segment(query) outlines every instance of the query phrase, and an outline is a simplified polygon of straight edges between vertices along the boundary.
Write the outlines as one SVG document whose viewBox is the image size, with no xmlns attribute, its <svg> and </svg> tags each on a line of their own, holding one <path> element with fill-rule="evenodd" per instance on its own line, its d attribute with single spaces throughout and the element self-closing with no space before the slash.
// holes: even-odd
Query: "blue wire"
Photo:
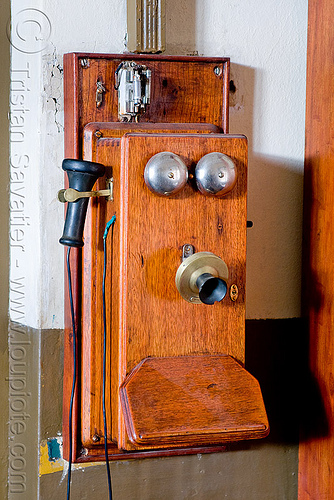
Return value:
<svg viewBox="0 0 334 500">
<path fill-rule="evenodd" d="M 114 223 L 116 219 L 116 215 L 113 215 L 111 219 L 107 222 L 104 233 L 103 238 L 104 241 L 106 239 L 110 228 Z"/>
<path fill-rule="evenodd" d="M 67 254 L 67 269 L 68 275 L 69 293 L 71 313 L 72 327 L 72 333 L 73 355 L 73 373 L 72 388 L 70 400 L 69 419 L 69 462 L 68 466 L 67 489 L 67 500 L 71 499 L 70 498 L 71 477 L 72 461 L 72 422 L 73 406 L 76 383 L 77 368 L 76 343 L 76 334 L 75 319 L 73 298 L 72 287 L 71 272 L 70 263 L 70 253 L 71 247 L 68 247 Z"/>
<path fill-rule="evenodd" d="M 103 269 L 103 282 L 102 286 L 103 304 L 103 324 L 104 328 L 103 345 L 103 388 L 102 401 L 103 411 L 104 433 L 104 444 L 105 456 L 107 472 L 108 484 L 109 500 L 112 500 L 112 489 L 110 469 L 108 456 L 107 435 L 106 409 L 105 402 L 106 380 L 106 315 L 105 285 L 106 277 L 107 257 L 106 240 L 109 230 L 112 225 L 112 240 L 113 238 L 113 231 L 114 227 L 113 225 L 116 219 L 115 214 L 106 225 L 105 231 L 103 237 L 104 264 Z"/>
</svg>

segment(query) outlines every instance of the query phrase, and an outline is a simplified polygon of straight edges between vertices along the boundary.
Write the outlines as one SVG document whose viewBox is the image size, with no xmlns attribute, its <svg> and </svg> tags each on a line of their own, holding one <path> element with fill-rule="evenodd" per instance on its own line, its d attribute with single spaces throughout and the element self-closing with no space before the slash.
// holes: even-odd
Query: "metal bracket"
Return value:
<svg viewBox="0 0 334 500">
<path fill-rule="evenodd" d="M 182 262 L 187 258 L 194 254 L 194 247 L 190 244 L 184 244 L 182 248 Z"/>
<path fill-rule="evenodd" d="M 68 202 L 74 202 L 81 198 L 94 197 L 98 197 L 103 196 L 107 197 L 107 201 L 113 201 L 113 178 L 106 180 L 107 189 L 103 190 L 84 192 L 78 191 L 72 188 L 63 189 L 58 192 L 58 200 L 63 203 Z"/>
<path fill-rule="evenodd" d="M 135 62 L 123 61 L 118 67 L 115 73 L 115 88 L 118 92 L 118 116 L 121 121 L 131 121 L 134 119 L 138 122 L 140 114 L 144 113 L 148 104 L 150 103 L 151 81 L 151 71 L 145 66 L 136 64 Z"/>
</svg>

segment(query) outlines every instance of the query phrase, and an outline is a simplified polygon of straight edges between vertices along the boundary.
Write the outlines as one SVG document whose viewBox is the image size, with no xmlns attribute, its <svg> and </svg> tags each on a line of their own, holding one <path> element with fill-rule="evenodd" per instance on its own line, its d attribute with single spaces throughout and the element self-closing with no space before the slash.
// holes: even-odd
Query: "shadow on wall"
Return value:
<svg viewBox="0 0 334 500">
<path fill-rule="evenodd" d="M 287 320 L 252 320 L 246 322 L 246 369 L 256 377 L 260 384 L 270 424 L 270 434 L 268 439 L 273 442 L 284 443 L 298 443 L 299 437 L 299 425 L 297 396 L 299 387 L 300 359 L 299 352 L 303 336 L 301 319 Z"/>
<path fill-rule="evenodd" d="M 248 195 L 248 217 L 255 225 L 248 230 L 247 249 L 247 317 L 253 319 L 295 317 L 300 316 L 301 278 L 302 216 L 303 186 L 303 162 L 289 157 L 277 157 L 257 152 L 255 144 L 264 149 L 262 145 L 275 144 L 276 137 L 267 137 L 271 129 L 263 130 L 262 115 L 259 106 L 263 105 L 263 99 L 256 103 L 256 117 L 254 96 L 262 94 L 262 86 L 261 70 L 231 63 L 230 96 L 230 133 L 241 133 L 247 136 L 249 144 Z M 284 130 L 279 138 L 284 141 Z"/>
<path fill-rule="evenodd" d="M 327 435 L 329 429 L 319 388 L 309 368 L 308 359 L 308 332 L 306 322 L 298 317 L 293 319 L 271 320 L 252 320 L 246 322 L 246 369 L 255 376 L 260 383 L 271 429 L 268 440 L 272 442 L 289 444 L 298 443 L 299 439 L 305 440 L 311 437 L 319 437 Z"/>
<path fill-rule="evenodd" d="M 254 96 L 261 93 L 261 75 L 260 70 L 231 63 L 230 85 L 230 133 L 244 133 L 249 139 L 248 217 L 255 225 L 247 231 L 247 318 L 279 318 L 280 314 L 284 317 L 294 319 L 247 320 L 246 325 L 246 367 L 260 382 L 271 428 L 268 441 L 291 444 L 314 437 L 326 436 L 328 432 L 328 423 L 324 408 L 324 400 L 327 396 L 320 389 L 309 367 L 309 350 L 308 329 L 305 321 L 294 317 L 299 315 L 301 295 L 303 176 L 303 163 L 289 159 L 257 154 L 253 149 L 255 129 L 262 122 L 254 123 Z M 321 292 L 315 291 L 321 302 Z M 260 109 L 256 109 L 257 116 L 261 117 Z"/>
<path fill-rule="evenodd" d="M 302 214 L 303 182 L 302 166 L 299 162 L 275 157 L 256 155 L 250 151 L 249 155 L 248 206 L 248 219 L 253 221 L 253 227 L 248 230 L 247 237 L 247 292 L 246 315 L 250 319 L 300 317 L 301 304 Z"/>
</svg>

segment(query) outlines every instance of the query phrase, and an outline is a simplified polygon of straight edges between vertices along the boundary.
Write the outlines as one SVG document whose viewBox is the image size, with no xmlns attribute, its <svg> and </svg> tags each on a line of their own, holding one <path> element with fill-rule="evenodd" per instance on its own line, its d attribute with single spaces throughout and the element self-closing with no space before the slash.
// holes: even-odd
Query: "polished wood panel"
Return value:
<svg viewBox="0 0 334 500">
<path fill-rule="evenodd" d="M 119 382 L 118 378 L 119 336 L 119 272 L 120 198 L 121 138 L 126 133 L 134 132 L 157 133 L 169 132 L 182 133 L 209 133 L 218 132 L 220 128 L 207 124 L 151 124 L 119 123 L 91 123 L 84 128 L 84 159 L 103 163 L 106 167 L 106 177 L 114 177 L 114 202 L 108 202 L 104 199 L 91 200 L 85 227 L 85 245 L 83 249 L 82 318 L 82 373 L 81 377 L 85 382 L 81 388 L 81 441 L 85 447 L 97 447 L 103 442 L 102 397 L 102 312 L 101 294 L 103 261 L 102 240 L 104 229 L 108 220 L 115 214 L 117 218 L 112 240 L 108 237 L 107 242 L 108 262 L 112 262 L 112 267 L 108 265 L 107 282 L 111 284 L 106 289 L 108 336 L 108 347 L 107 379 L 111 381 L 106 394 L 108 427 L 111 432 L 110 439 L 118 440 L 118 392 Z M 100 189 L 104 188 L 105 179 L 100 179 L 97 184 Z M 108 408 L 113 407 L 113 418 Z"/>
<path fill-rule="evenodd" d="M 307 71 L 306 128 L 304 214 L 303 311 L 307 320 L 309 336 L 309 367 L 313 387 L 317 386 L 319 393 L 316 407 L 307 409 L 308 413 L 316 414 L 315 424 L 310 430 L 303 429 L 299 451 L 299 500 L 316 500 L 332 498 L 334 489 L 334 406 L 333 391 L 334 369 L 334 286 L 333 274 L 334 264 L 334 90 L 334 71 L 333 56 L 334 52 L 333 13 L 333 3 L 329 0 L 309 0 L 309 17 Z"/>
<path fill-rule="evenodd" d="M 158 132 L 187 133 L 219 133 L 223 132 L 221 128 L 212 124 L 200 123 L 176 123 L 172 124 L 164 123 L 131 123 L 109 122 L 102 122 L 98 123 L 90 123 L 84 128 L 83 147 L 83 155 L 84 159 L 89 160 L 96 158 L 97 152 L 97 146 L 101 149 L 107 147 L 104 140 L 109 138 L 113 139 L 113 147 L 117 148 L 120 143 L 119 139 L 126 133 L 137 132 L 160 133 Z M 117 160 L 117 164 L 120 164 L 120 156 Z"/>
<path fill-rule="evenodd" d="M 185 57 L 135 55 L 107 55 L 99 57 L 87 54 L 77 57 L 77 61 L 80 95 L 79 130 L 82 131 L 85 125 L 90 122 L 118 122 L 118 108 L 117 92 L 115 88 L 115 72 L 121 62 L 125 60 L 134 60 L 139 64 L 146 64 L 152 73 L 151 87 L 152 91 L 151 102 L 147 109 L 146 113 L 140 116 L 140 122 L 165 123 L 211 123 L 222 128 L 224 132 L 228 133 L 228 96 L 229 74 L 229 58 L 219 58 Z M 96 83 L 98 79 L 102 80 L 106 91 L 103 96 L 103 101 L 100 107 L 96 108 Z M 218 67 L 218 75 L 214 72 Z"/>
<path fill-rule="evenodd" d="M 120 216 L 120 326 L 119 377 L 122 382 L 128 373 L 143 359 L 149 356 L 174 356 L 213 353 L 230 354 L 241 362 L 244 360 L 246 226 L 247 142 L 245 136 L 177 134 L 126 134 L 122 140 L 122 154 Z M 144 183 L 143 174 L 146 163 L 155 154 L 162 151 L 171 151 L 181 156 L 190 171 L 202 156 L 213 151 L 221 152 L 232 158 L 236 165 L 237 181 L 233 190 L 221 199 L 204 196 L 190 182 L 179 194 L 169 197 L 160 197 L 150 192 Z M 233 283 L 239 287 L 238 301 L 232 301 L 228 294 L 224 300 L 211 306 L 186 302 L 177 291 L 175 284 L 175 274 L 181 262 L 182 246 L 188 243 L 192 244 L 196 252 L 207 251 L 217 254 L 226 262 L 229 270 L 228 289 Z M 124 436 L 124 416 L 120 413 L 118 434 Z"/>
<path fill-rule="evenodd" d="M 125 419 L 127 433 L 132 444 L 138 449 L 162 448 L 175 447 L 182 445 L 219 444 L 226 442 L 265 437 L 270 430 L 259 385 L 257 381 L 230 356 L 205 356 L 187 356 L 145 359 L 128 375 L 120 390 Z M 127 448 L 126 439 L 118 444 Z"/>
<path fill-rule="evenodd" d="M 80 136 L 79 129 L 79 102 L 78 69 L 77 60 L 74 54 L 68 54 L 64 59 L 64 69 L 66 77 L 64 79 L 64 124 L 66 132 L 64 138 L 64 153 L 66 158 L 80 158 L 80 153 L 79 140 Z M 63 432 L 64 436 L 63 445 L 63 451 L 64 457 L 68 459 L 69 455 L 69 414 L 71 393 L 72 389 L 73 367 L 73 339 L 70 306 L 68 290 L 68 280 L 66 266 L 66 253 L 67 249 L 65 249 L 65 270 L 64 268 L 65 293 L 64 314 L 65 320 L 64 343 L 64 367 L 63 388 Z M 81 290 L 81 250 L 72 248 L 70 262 L 72 274 L 73 295 L 76 320 L 75 320 L 77 331 L 80 326 L 78 319 L 80 314 Z M 73 413 L 72 458 L 74 461 L 80 452 L 81 445 L 79 441 L 77 423 L 80 417 L 79 396 L 78 383 L 74 395 Z M 67 175 L 64 175 L 65 187 L 68 187 L 68 182 Z"/>
<path fill-rule="evenodd" d="M 120 221 L 121 233 L 121 289 L 122 333 L 126 346 L 123 369 L 126 374 L 142 359 L 148 356 L 162 356 L 185 355 L 194 352 L 222 352 L 233 355 L 238 361 L 244 362 L 244 312 L 246 237 L 246 188 L 247 142 L 244 136 L 159 134 L 128 134 L 122 138 L 121 207 Z M 190 182 L 178 195 L 167 197 L 157 196 L 150 192 L 144 183 L 143 174 L 146 163 L 156 153 L 170 150 L 179 155 L 191 171 L 202 156 L 213 151 L 219 151 L 231 157 L 236 164 L 237 181 L 233 191 L 221 198 L 203 196 Z M 177 291 L 175 284 L 175 274 L 181 262 L 182 246 L 187 243 L 194 245 L 196 252 L 209 251 L 217 254 L 225 261 L 229 269 L 228 285 L 236 283 L 239 289 L 239 299 L 234 302 L 229 298 L 210 307 L 186 302 Z M 210 331 L 205 327 L 210 324 Z"/>
</svg>

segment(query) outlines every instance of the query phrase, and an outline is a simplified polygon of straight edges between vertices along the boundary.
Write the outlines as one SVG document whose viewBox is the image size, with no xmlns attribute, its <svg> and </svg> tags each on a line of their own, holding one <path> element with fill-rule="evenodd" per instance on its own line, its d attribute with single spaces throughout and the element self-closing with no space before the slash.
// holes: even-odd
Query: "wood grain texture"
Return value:
<svg viewBox="0 0 334 500">
<path fill-rule="evenodd" d="M 119 377 L 122 382 L 128 373 L 143 359 L 150 356 L 174 356 L 198 354 L 230 354 L 242 363 L 244 358 L 246 227 L 247 141 L 244 136 L 159 134 L 128 134 L 122 138 L 122 153 L 120 217 L 120 312 Z M 155 154 L 162 151 L 170 151 L 181 156 L 190 171 L 203 155 L 213 151 L 221 152 L 232 158 L 236 165 L 237 181 L 233 190 L 221 199 L 203 196 L 190 182 L 178 195 L 167 197 L 157 196 L 150 192 L 144 183 L 143 174 L 146 163 Z M 221 302 L 210 306 L 188 303 L 179 294 L 175 285 L 175 274 L 181 262 L 182 246 L 187 243 L 193 244 L 196 252 L 209 251 L 221 257 L 229 268 L 228 289 L 234 282 L 239 287 L 239 299 L 234 303 L 228 296 Z M 124 444 L 125 430 L 123 416 L 120 411 L 118 432 Z"/>
<path fill-rule="evenodd" d="M 70 158 L 80 158 L 79 136 L 79 112 L 78 107 L 79 103 L 78 70 L 75 54 L 68 54 L 64 56 L 64 73 L 68 76 L 64 80 L 64 123 L 66 132 L 64 139 L 64 149 L 65 157 Z M 64 318 L 65 327 L 64 336 L 64 366 L 63 389 L 63 433 L 64 437 L 63 452 L 65 458 L 69 459 L 69 411 L 72 386 L 73 368 L 73 342 L 72 327 L 68 287 L 68 282 L 66 266 L 65 263 L 64 275 L 65 273 L 65 291 Z M 73 248 L 71 252 L 70 265 L 71 265 L 75 320 L 78 337 L 80 336 L 80 321 L 78 321 L 81 311 L 81 250 Z M 77 384 L 74 396 L 73 412 L 72 459 L 75 460 L 79 453 L 81 446 L 78 437 L 78 428 L 77 423 L 79 419 L 80 412 L 79 401 L 79 384 Z M 65 187 L 68 187 L 68 179 L 66 174 L 64 174 Z M 64 250 L 66 264 L 66 254 L 67 249 Z"/>
<path fill-rule="evenodd" d="M 309 369 L 318 389 L 323 408 L 319 406 L 307 410 L 317 414 L 317 426 L 310 432 L 302 433 L 299 451 L 299 500 L 318 500 L 332 498 L 334 489 L 334 401 L 333 396 L 334 362 L 334 283 L 333 279 L 334 259 L 334 137 L 334 67 L 333 63 L 334 45 L 334 37 L 332 24 L 333 4 L 330 0 L 317 1 L 309 0 L 309 16 L 307 72 L 306 128 L 304 211 L 303 311 L 308 323 L 309 341 Z M 323 412 L 322 418 L 318 417 Z"/>
<path fill-rule="evenodd" d="M 229 58 L 208 58 L 198 57 L 148 56 L 131 54 L 131 55 L 108 55 L 97 57 L 88 55 L 77 57 L 77 62 L 80 91 L 80 98 L 79 128 L 81 132 L 86 124 L 90 122 L 118 122 L 118 109 L 117 92 L 114 87 L 116 69 L 123 60 L 134 60 L 139 64 L 146 64 L 152 72 L 151 90 L 152 88 L 151 102 L 145 114 L 140 117 L 140 122 L 165 123 L 211 123 L 222 128 L 224 132 L 228 133 L 228 99 L 229 71 Z M 101 107 L 96 108 L 96 83 L 98 79 L 102 80 L 106 89 Z M 87 65 L 83 67 L 81 62 L 87 60 Z M 215 74 L 215 68 L 219 68 L 220 74 Z"/>
<path fill-rule="evenodd" d="M 104 122 L 96 123 L 92 122 L 85 126 L 83 138 L 83 157 L 87 160 L 91 160 L 97 156 L 97 147 L 102 148 L 106 147 L 104 141 L 109 138 L 113 139 L 113 147 L 120 146 L 120 138 L 126 133 L 137 132 L 160 133 L 158 132 L 185 133 L 223 133 L 220 127 L 205 123 L 176 123 L 172 124 L 166 123 L 134 123 Z M 115 140 L 119 139 L 119 143 Z M 120 160 L 117 162 L 120 164 Z"/>
<path fill-rule="evenodd" d="M 97 446 L 93 441 L 93 437 L 96 433 L 103 440 L 103 423 L 101 411 L 102 379 L 102 360 L 101 351 L 102 345 L 101 302 L 102 298 L 101 291 L 103 262 L 102 237 L 106 223 L 115 212 L 117 218 L 112 243 L 109 237 L 107 241 L 108 262 L 112 263 L 112 267 L 108 267 L 107 282 L 111 285 L 106 289 L 108 306 L 107 315 L 108 326 L 112 327 L 112 334 L 108 335 L 108 377 L 111 382 L 111 386 L 107 392 L 107 403 L 114 408 L 114 415 L 118 416 L 118 392 L 119 382 L 118 378 L 119 280 L 119 245 L 120 225 L 119 221 L 120 207 L 121 137 L 126 133 L 132 132 L 159 133 L 176 131 L 175 133 L 193 133 L 197 125 L 187 124 L 160 124 L 110 123 L 103 124 L 99 123 L 86 125 L 84 135 L 84 143 L 85 159 L 103 163 L 106 167 L 106 177 L 114 177 L 114 202 L 108 202 L 104 199 L 92 200 L 87 216 L 85 230 L 85 245 L 83 249 L 82 328 L 82 379 L 86 383 L 82 384 L 81 397 L 81 437 L 84 447 Z M 108 428 L 112 430 L 110 438 L 117 440 L 118 436 L 118 429 L 117 418 L 112 418 L 108 410 Z M 196 128 L 197 133 L 214 132 L 220 129 L 209 124 L 203 124 Z M 105 179 L 99 179 L 97 186 L 103 190 Z M 102 134 L 98 139 L 94 133 L 98 130 Z M 117 250 L 111 258 L 112 248 Z"/>
<path fill-rule="evenodd" d="M 230 356 L 205 356 L 187 356 L 145 359 L 130 373 L 120 388 L 121 398 L 127 433 L 132 444 L 139 449 L 176 447 L 181 445 L 218 444 L 226 442 L 265 437 L 270 430 L 259 385 L 255 379 Z M 119 445 L 127 446 L 126 440 Z"/>
<path fill-rule="evenodd" d="M 148 356 L 168 356 L 210 352 L 222 352 L 233 355 L 238 361 L 244 362 L 244 312 L 246 237 L 246 188 L 247 142 L 244 136 L 207 135 L 128 134 L 122 139 L 121 206 L 120 222 L 121 232 L 121 288 L 122 334 L 126 346 L 123 370 L 128 373 L 142 359 Z M 233 190 L 223 198 L 208 197 L 203 195 L 190 183 L 177 195 L 166 197 L 157 196 L 150 192 L 144 183 L 143 174 L 146 163 L 156 153 L 169 150 L 179 155 L 191 170 L 203 155 L 213 151 L 219 151 L 231 157 L 236 164 L 237 182 Z M 193 244 L 196 252 L 209 251 L 217 254 L 225 261 L 229 269 L 228 287 L 235 282 L 239 289 L 239 299 L 233 303 L 228 296 L 225 301 L 210 306 L 187 303 L 179 294 L 175 285 L 175 274 L 181 262 L 182 246 L 187 243 Z"/>
<path fill-rule="evenodd" d="M 152 96 L 151 103 L 145 116 L 144 121 L 156 121 L 156 117 L 164 116 L 163 122 L 186 122 L 211 123 L 217 126 L 222 126 L 222 115 L 224 91 L 222 74 L 214 79 L 210 78 L 217 63 L 204 63 L 200 61 L 189 64 L 185 64 L 182 62 L 174 63 L 174 67 L 169 70 L 166 61 L 159 60 L 152 67 L 153 80 L 152 85 L 153 92 Z M 221 96 L 219 105 L 216 99 L 217 94 Z M 195 89 L 193 92 L 189 92 L 189 88 Z M 182 120 L 178 119 L 181 115 Z"/>
<path fill-rule="evenodd" d="M 152 450 L 141 450 L 127 451 L 121 450 L 114 444 L 108 444 L 108 453 L 109 461 L 113 461 L 150 458 L 156 458 L 176 456 L 183 456 L 197 454 L 201 454 L 218 453 L 226 450 L 226 445 L 219 445 L 188 447 Z M 76 463 L 83 463 L 105 461 L 105 456 L 104 447 L 100 445 L 93 446 L 95 447 L 82 448 L 76 458 Z"/>
<path fill-rule="evenodd" d="M 101 295 L 97 292 L 101 288 L 102 276 L 102 235 L 106 221 L 116 212 L 117 216 L 113 244 L 114 249 L 119 247 L 120 222 L 119 217 L 120 189 L 116 186 L 120 186 L 120 137 L 106 137 L 111 133 L 120 134 L 115 131 L 107 132 L 115 126 L 103 128 L 98 123 L 87 126 L 90 131 L 85 137 L 91 145 L 92 155 L 88 159 L 104 163 L 107 167 L 107 177 L 111 174 L 111 165 L 113 165 L 112 171 L 115 181 L 115 198 L 113 203 L 102 200 L 91 200 L 91 206 L 85 230 L 83 299 L 82 350 L 82 379 L 86 381 L 82 386 L 82 441 L 89 456 L 100 456 L 103 428 L 101 409 L 102 370 L 101 346 L 102 342 L 101 315 Z M 111 397 L 107 393 L 107 403 L 113 407 L 113 415 L 118 415 L 118 387 L 122 380 L 118 374 L 118 337 L 119 325 L 118 314 L 119 288 L 119 260 L 120 252 L 115 251 L 112 261 L 113 279 L 107 275 L 107 282 L 112 284 L 112 301 L 107 297 L 107 304 L 111 305 L 107 312 L 112 331 L 110 344 L 108 339 L 108 358 L 110 365 Z M 237 196 L 244 212 L 240 236 L 244 239 L 246 228 L 245 199 L 245 171 L 247 159 L 247 147 L 245 138 L 205 134 L 205 143 L 211 138 L 216 141 L 222 140 L 227 143 L 231 140 L 240 145 L 225 152 L 235 156 L 241 154 L 240 162 L 243 172 L 240 176 L 240 185 L 243 185 L 241 197 Z M 142 139 L 144 143 L 148 142 L 147 127 L 152 127 L 155 142 L 161 136 L 156 134 L 158 125 L 132 124 L 134 130 L 146 132 Z M 233 342 L 240 344 L 239 359 L 244 359 L 243 321 Z M 108 428 L 112 430 L 112 438 L 117 441 L 118 435 L 117 418 L 112 418 L 108 411 Z M 217 201 L 198 194 L 205 205 Z M 110 454 L 116 459 L 119 453 L 116 446 L 110 448 Z M 120 129 L 130 132 L 132 127 L 120 123 Z M 95 433 L 101 437 L 98 443 L 93 443 L 92 438 Z M 97 140 L 94 132 L 98 128 L 102 133 L 102 137 Z M 222 224 L 217 221 L 217 230 L 222 233 Z M 180 262 L 180 253 L 177 249 L 177 268 Z M 108 239 L 108 255 L 111 255 L 110 241 Z M 175 126 L 176 132 L 181 132 L 180 125 Z M 103 189 L 103 180 L 99 180 L 99 187 Z M 161 134 L 166 126 L 162 124 L 160 130 Z M 156 201 L 161 199 L 149 193 Z M 245 255 L 241 260 L 244 269 Z M 178 134 L 178 142 L 184 138 Z M 211 144 L 203 153 L 210 151 Z M 189 125 L 184 125 L 184 133 Z M 188 155 L 192 148 L 188 146 Z M 192 135 L 191 140 L 199 135 Z M 243 286 L 239 287 L 244 294 Z M 209 124 L 208 131 L 213 128 Z M 170 135 L 164 139 L 169 141 Z M 85 146 L 87 153 L 89 148 Z"/>
</svg>

